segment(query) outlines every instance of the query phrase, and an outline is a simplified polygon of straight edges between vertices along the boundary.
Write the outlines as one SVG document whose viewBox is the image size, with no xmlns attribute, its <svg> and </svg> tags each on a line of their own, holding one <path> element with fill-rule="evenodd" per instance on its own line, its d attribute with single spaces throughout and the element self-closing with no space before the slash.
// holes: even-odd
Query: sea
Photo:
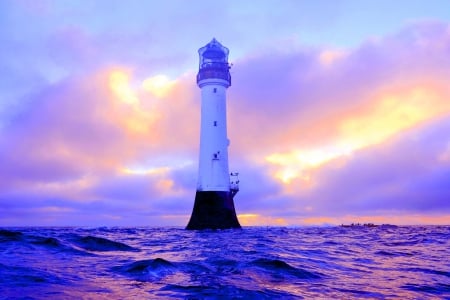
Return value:
<svg viewBox="0 0 450 300">
<path fill-rule="evenodd" d="M 88 228 L 66 227 L 0 228 L 0 299 L 450 299 L 450 226 L 402 226 L 382 225 L 378 226 L 324 227 L 246 227 L 242 229 L 190 231 L 175 227 L 118 228 L 114 227 Z"/>
</svg>

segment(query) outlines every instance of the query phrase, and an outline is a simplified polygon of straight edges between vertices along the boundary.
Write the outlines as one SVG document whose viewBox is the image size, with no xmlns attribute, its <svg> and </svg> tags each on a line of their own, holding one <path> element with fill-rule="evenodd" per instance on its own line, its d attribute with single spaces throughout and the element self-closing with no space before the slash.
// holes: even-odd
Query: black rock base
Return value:
<svg viewBox="0 0 450 300">
<path fill-rule="evenodd" d="M 213 229 L 218 229 L 241 228 L 236 215 L 233 198 L 231 192 L 217 191 L 197 191 L 196 194 L 194 206 L 191 217 L 186 229 L 190 230 Z"/>
</svg>

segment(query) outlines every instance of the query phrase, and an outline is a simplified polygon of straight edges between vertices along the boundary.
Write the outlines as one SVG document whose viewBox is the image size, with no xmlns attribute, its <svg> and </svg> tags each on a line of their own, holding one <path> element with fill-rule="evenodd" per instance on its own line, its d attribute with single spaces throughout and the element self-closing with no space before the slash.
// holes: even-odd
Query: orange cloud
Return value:
<svg viewBox="0 0 450 300">
<path fill-rule="evenodd" d="M 350 145 L 354 149 L 360 149 L 375 144 L 381 143 L 387 139 L 403 131 L 419 125 L 426 121 L 431 120 L 450 113 L 450 105 L 441 89 L 437 86 L 429 85 L 431 86 L 417 86 L 398 91 L 388 91 L 376 96 L 374 101 L 372 101 L 366 106 L 358 110 L 354 111 L 355 115 L 346 117 L 340 124 L 341 139 Z"/>
<path fill-rule="evenodd" d="M 310 181 L 312 170 L 337 159 L 349 157 L 356 151 L 382 143 L 399 134 L 414 127 L 420 126 L 426 122 L 450 114 L 450 103 L 447 99 L 445 89 L 437 85 L 429 84 L 403 88 L 391 88 L 386 91 L 381 91 L 359 107 L 339 115 L 339 118 L 331 118 L 329 126 L 338 129 L 335 137 L 324 137 L 323 144 L 308 146 L 304 144 L 302 148 L 293 150 L 286 152 L 269 154 L 264 158 L 273 168 L 273 176 L 285 184 L 289 184 L 295 179 Z"/>
<path fill-rule="evenodd" d="M 146 79 L 142 82 L 142 86 L 144 90 L 148 91 L 158 98 L 161 98 L 166 96 L 170 93 L 172 88 L 175 86 L 175 82 L 170 80 L 167 76 L 163 75 L 160 74 Z"/>
<path fill-rule="evenodd" d="M 120 100 L 127 104 L 136 105 L 140 103 L 140 101 L 132 89 L 130 85 L 130 75 L 123 71 L 115 70 L 109 74 L 109 86 L 112 90 L 117 96 Z"/>
<path fill-rule="evenodd" d="M 284 218 L 279 218 L 267 216 L 263 216 L 259 214 L 238 214 L 238 218 L 241 225 L 244 226 L 284 226 L 288 225 L 288 224 Z"/>
</svg>

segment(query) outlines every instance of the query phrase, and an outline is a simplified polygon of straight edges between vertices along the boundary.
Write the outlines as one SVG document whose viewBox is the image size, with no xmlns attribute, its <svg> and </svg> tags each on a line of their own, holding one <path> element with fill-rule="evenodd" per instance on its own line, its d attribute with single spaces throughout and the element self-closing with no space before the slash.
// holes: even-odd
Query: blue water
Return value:
<svg viewBox="0 0 450 300">
<path fill-rule="evenodd" d="M 280 228 L 276 227 L 251 227 L 240 230 L 208 231 L 187 231 L 181 228 L 5 228 L 0 230 L 0 299 L 167 299 L 171 298 L 186 299 L 389 299 L 450 299 L 450 226 L 406 227 L 381 226 L 375 227 Z"/>
</svg>

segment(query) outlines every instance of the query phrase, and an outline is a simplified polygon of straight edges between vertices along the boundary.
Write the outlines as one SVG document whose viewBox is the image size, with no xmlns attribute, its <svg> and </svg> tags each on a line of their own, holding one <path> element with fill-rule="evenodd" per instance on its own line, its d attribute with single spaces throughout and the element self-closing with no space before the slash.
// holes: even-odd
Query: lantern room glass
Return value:
<svg viewBox="0 0 450 300">
<path fill-rule="evenodd" d="M 231 77 L 229 71 L 230 67 L 228 63 L 228 59 L 229 49 L 220 44 L 215 38 L 209 43 L 203 47 L 198 50 L 199 56 L 199 72 L 197 76 L 197 83 L 202 80 L 216 78 L 226 80 L 230 86 L 231 84 Z"/>
</svg>

